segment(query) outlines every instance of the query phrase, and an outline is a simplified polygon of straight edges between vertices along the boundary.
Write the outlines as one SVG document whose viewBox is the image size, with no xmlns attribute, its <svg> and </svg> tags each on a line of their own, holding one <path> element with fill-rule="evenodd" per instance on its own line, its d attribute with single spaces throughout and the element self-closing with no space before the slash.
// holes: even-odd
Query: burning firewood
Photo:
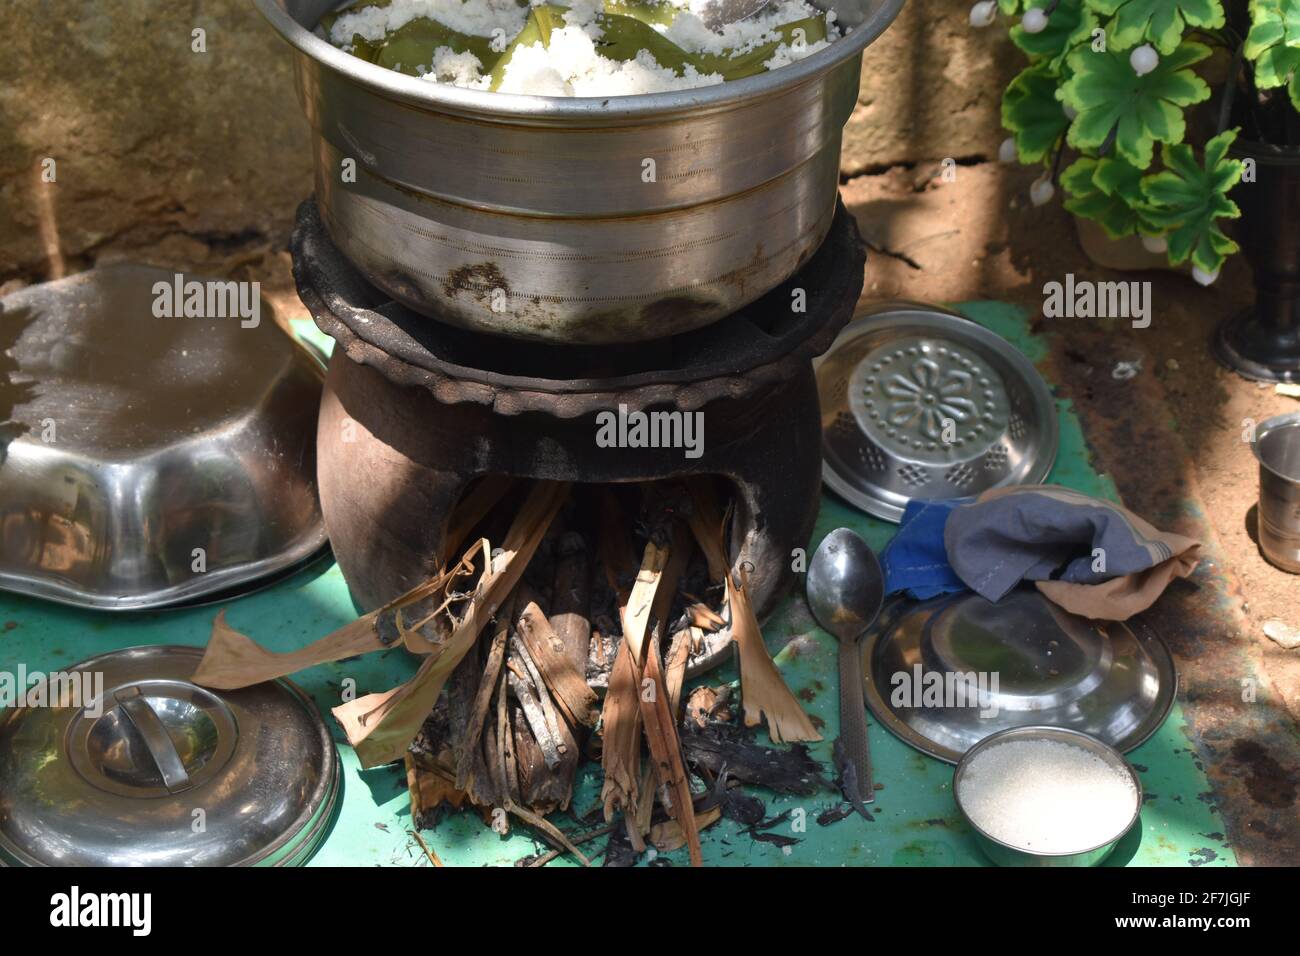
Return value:
<svg viewBox="0 0 1300 956">
<path fill-rule="evenodd" d="M 534 827 L 557 849 L 542 860 L 567 852 L 586 865 L 577 843 L 545 818 L 552 811 L 570 807 L 579 765 L 588 754 L 602 764 L 601 810 L 632 852 L 687 846 L 693 866 L 702 864 L 700 830 L 719 818 L 716 796 L 693 794 L 689 766 L 710 786 L 717 787 L 716 759 L 725 741 L 711 728 L 726 711 L 726 699 L 694 692 L 682 718 L 689 663 L 734 637 L 740 652 L 745 725 L 766 719 L 773 741 L 818 739 L 816 732 L 785 685 L 766 651 L 748 596 L 746 571 L 729 567 L 722 514 L 710 483 L 700 482 L 593 488 L 571 501 L 566 484 L 485 478 L 473 486 L 449 521 L 445 550 L 473 540 L 459 561 L 386 606 L 291 654 L 272 654 L 232 629 L 219 615 L 198 677 L 217 687 L 245 686 L 315 664 L 400 645 L 422 659 L 416 675 L 400 686 L 333 709 L 365 768 L 404 759 L 416 830 L 432 824 L 446 810 L 472 805 L 502 834 L 514 818 Z M 748 745 L 727 741 L 738 760 L 756 760 Z M 732 780 L 755 778 L 757 769 L 727 772 Z"/>
<path fill-rule="evenodd" d="M 404 758 L 413 821 L 419 829 L 428 829 L 434 821 L 430 816 L 442 807 L 459 808 L 469 802 L 469 795 L 456 787 L 446 768 L 435 762 L 429 761 L 409 751 Z"/>
<path fill-rule="evenodd" d="M 678 522 L 662 522 L 646 545 L 640 568 L 628 598 L 624 622 L 624 640 L 646 740 L 669 813 L 685 834 L 693 865 L 702 865 L 702 855 L 690 789 L 676 729 L 675 704 L 665 681 L 658 637 L 666 626 L 666 617 L 687 559 L 689 538 Z M 630 816 L 638 823 L 629 834 L 635 843 L 643 831 L 645 808 L 639 814 L 634 807 Z M 618 689 L 623 695 L 630 691 L 626 684 Z M 606 704 L 615 689 L 612 681 Z"/>
<path fill-rule="evenodd" d="M 577 673 L 582 676 L 585 688 L 585 671 L 591 637 L 591 611 L 590 607 L 591 569 L 586 543 L 581 533 L 569 530 L 558 540 L 551 612 L 549 624 Z"/>
<path fill-rule="evenodd" d="M 598 698 L 588 685 L 583 670 L 579 668 L 577 655 L 555 631 L 536 603 L 528 603 L 518 621 L 518 634 L 536 664 L 541 676 L 571 726 L 595 727 L 598 716 Z M 581 659 L 585 665 L 588 644 L 584 639 Z"/>
<path fill-rule="evenodd" d="M 518 816 L 538 829 L 557 845 L 569 851 L 586 867 L 591 863 L 576 847 L 572 845 L 561 831 L 543 817 L 521 804 L 517 761 L 514 740 L 509 723 L 509 714 L 506 695 L 506 682 L 503 678 L 497 692 L 497 717 L 495 738 L 499 771 L 499 779 L 503 781 L 502 804 L 503 809 Z"/>
<path fill-rule="evenodd" d="M 511 643 L 506 675 L 507 684 L 515 701 L 519 704 L 521 715 L 531 729 L 545 766 L 553 770 L 560 766 L 565 753 L 573 750 L 572 744 L 563 738 L 558 717 L 545 694 L 544 686 L 536 675 L 535 669 L 526 663 L 526 651 L 516 637 Z"/>
<path fill-rule="evenodd" d="M 520 639 L 517 632 L 511 639 L 506 678 L 510 689 L 519 707 L 513 714 L 513 736 L 523 804 L 538 813 L 545 814 L 569 806 L 580 755 L 572 729 L 555 705 L 537 665 Z"/>
<path fill-rule="evenodd" d="M 486 779 L 480 779 L 483 771 L 492 769 L 484 766 L 481 740 L 485 723 L 504 659 L 514 601 L 508 599 L 502 607 L 481 673 L 457 754 L 456 767 L 456 782 L 458 787 L 476 792 L 485 786 L 491 788 L 488 801 L 478 800 L 480 804 L 498 802 L 500 790 L 497 782 L 489 774 Z"/>
<path fill-rule="evenodd" d="M 454 616 L 451 634 L 422 664 L 415 677 L 397 688 L 351 701 L 333 709 L 364 767 L 368 768 L 400 759 L 424 718 L 430 712 L 453 668 L 470 648 L 519 579 L 569 490 L 566 483 L 539 482 L 534 486 L 504 540 L 500 553 L 494 557 L 485 538 L 481 543 L 483 567 L 478 584 L 459 615 Z"/>
</svg>

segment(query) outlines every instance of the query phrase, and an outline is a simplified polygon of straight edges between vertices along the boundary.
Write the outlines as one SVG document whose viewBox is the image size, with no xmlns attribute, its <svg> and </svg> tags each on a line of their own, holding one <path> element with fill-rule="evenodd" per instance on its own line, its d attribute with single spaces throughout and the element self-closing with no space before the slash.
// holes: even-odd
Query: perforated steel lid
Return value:
<svg viewBox="0 0 1300 956">
<path fill-rule="evenodd" d="M 898 522 L 910 498 L 943 499 L 976 495 L 991 488 L 1041 482 L 1051 470 L 1059 442 L 1056 406 L 1049 388 L 1028 359 L 1000 335 L 956 313 L 931 306 L 903 302 L 878 304 L 863 308 L 816 364 L 822 415 L 824 484 L 851 504 L 878 518 Z"/>
<path fill-rule="evenodd" d="M 290 681 L 273 681 L 236 691 L 211 691 L 189 681 L 203 655 L 200 648 L 148 645 L 99 656 L 33 685 L 22 704 L 0 714 L 0 861 L 12 865 L 299 865 L 325 835 L 338 789 L 338 760 L 329 732 L 310 700 Z"/>
</svg>

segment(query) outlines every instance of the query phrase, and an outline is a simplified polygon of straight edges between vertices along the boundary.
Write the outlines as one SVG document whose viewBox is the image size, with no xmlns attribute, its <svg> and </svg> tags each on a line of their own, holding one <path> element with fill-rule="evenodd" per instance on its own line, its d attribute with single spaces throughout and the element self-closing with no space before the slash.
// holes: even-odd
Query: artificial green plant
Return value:
<svg viewBox="0 0 1300 956">
<path fill-rule="evenodd" d="M 1009 32 L 1029 62 L 1004 91 L 1001 121 L 1012 136 L 1003 144 L 1002 159 L 1042 165 L 1046 171 L 1030 190 L 1035 204 L 1050 200 L 1059 182 L 1068 211 L 1096 222 L 1110 238 L 1140 235 L 1148 249 L 1165 252 L 1171 265 L 1190 263 L 1197 280 L 1208 285 L 1237 246 L 1223 231 L 1223 221 L 1240 215 L 1228 194 L 1243 176 L 1243 162 L 1228 155 L 1240 128 L 1225 129 L 1230 111 L 1221 103 L 1219 131 L 1204 143 L 1188 143 L 1188 109 L 1211 98 L 1210 71 L 1217 50 L 1226 96 L 1239 96 L 1252 110 L 1300 112 L 1300 0 L 1069 0 L 982 0 L 971 9 L 971 24 L 986 27 L 1000 14 L 1021 17 Z M 1254 120 L 1253 138 L 1267 138 L 1268 123 Z M 1278 128 L 1297 129 L 1290 114 Z"/>
</svg>

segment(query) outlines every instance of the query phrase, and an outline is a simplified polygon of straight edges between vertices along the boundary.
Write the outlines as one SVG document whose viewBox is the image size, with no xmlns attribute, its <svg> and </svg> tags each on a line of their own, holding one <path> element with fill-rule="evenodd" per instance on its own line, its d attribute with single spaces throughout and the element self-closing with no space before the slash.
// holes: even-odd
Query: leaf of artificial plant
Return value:
<svg viewBox="0 0 1300 956">
<path fill-rule="evenodd" d="M 1148 205 L 1143 214 L 1166 233 L 1170 263 L 1177 264 L 1190 259 L 1193 265 L 1208 273 L 1217 272 L 1227 255 L 1237 251 L 1237 245 L 1222 232 L 1219 219 L 1239 217 L 1240 211 L 1226 194 L 1241 178 L 1242 162 L 1227 157 L 1228 148 L 1237 136 L 1236 130 L 1229 130 L 1209 140 L 1204 151 L 1204 168 L 1198 165 L 1191 147 L 1184 144 L 1162 146 L 1161 156 L 1165 170 L 1142 179 L 1141 188 Z"/>
<path fill-rule="evenodd" d="M 1137 233 L 1154 234 L 1159 230 L 1148 223 L 1144 215 L 1145 198 L 1141 189 L 1142 170 L 1121 159 L 1112 157 L 1095 158 L 1082 156 L 1062 173 L 1060 182 L 1067 195 L 1063 205 L 1071 213 L 1097 222 L 1110 238 L 1117 239 Z"/>
<path fill-rule="evenodd" d="M 1027 164 L 1041 161 L 1052 151 L 1069 124 L 1069 120 L 1056 96 L 1059 79 L 1046 63 L 1039 63 L 1026 68 L 1011 81 L 1004 93 L 1001 107 L 1002 125 L 1013 134 L 1020 161 Z"/>
<path fill-rule="evenodd" d="M 1044 59 L 1048 60 L 1053 70 L 1058 71 L 1071 49 L 1090 37 L 1092 31 L 1098 24 L 1096 17 L 1085 5 L 1083 0 L 1060 0 L 1049 15 L 1046 28 L 1038 33 L 1030 33 L 1017 24 L 1010 32 L 1013 42 L 1033 60 Z M 1030 0 L 1026 8 L 1047 8 L 1053 0 Z"/>
<path fill-rule="evenodd" d="M 1251 26 L 1246 39 L 1244 53 L 1246 57 L 1254 62 L 1254 76 L 1257 87 L 1263 89 L 1280 87 L 1286 83 L 1292 104 L 1300 111 L 1300 3 L 1295 0 L 1253 0 L 1250 4 Z"/>
<path fill-rule="evenodd" d="M 1172 53 L 1179 45 L 1186 28 L 1192 26 L 1214 29 L 1222 27 L 1225 22 L 1224 10 L 1218 0 L 1087 0 L 1088 5 L 1098 13 L 1107 16 L 1116 14 L 1116 18 L 1110 25 L 1109 44 L 1118 50 L 1126 50 L 1142 42 L 1151 42 L 1162 55 Z"/>
<path fill-rule="evenodd" d="M 1079 113 L 1070 125 L 1067 140 L 1070 146 L 1082 150 L 1099 150 L 1113 136 L 1118 155 L 1143 170 L 1152 163 L 1154 142 L 1175 143 L 1182 140 L 1185 130 L 1182 108 L 1209 98 L 1210 87 L 1188 67 L 1210 56 L 1209 47 L 1188 41 L 1163 58 L 1152 72 L 1139 76 L 1130 65 L 1128 53 L 1109 49 L 1100 53 L 1084 47 L 1071 53 L 1066 60 L 1072 74 L 1061 88 L 1061 99 Z"/>
</svg>

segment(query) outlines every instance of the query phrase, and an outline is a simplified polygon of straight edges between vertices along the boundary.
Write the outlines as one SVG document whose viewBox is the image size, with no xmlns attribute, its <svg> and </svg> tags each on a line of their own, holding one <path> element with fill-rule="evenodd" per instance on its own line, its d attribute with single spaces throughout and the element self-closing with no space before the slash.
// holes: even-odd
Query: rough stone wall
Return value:
<svg viewBox="0 0 1300 956">
<path fill-rule="evenodd" d="M 1024 59 L 1007 37 L 1007 22 L 1003 17 L 989 29 L 970 28 L 968 18 L 973 0 L 909 0 L 892 26 L 865 51 L 858 105 L 845 129 L 841 171 L 849 177 L 891 166 L 950 157 L 962 161 L 996 157 L 999 144 L 1007 136 L 1000 124 L 1000 96 L 1007 82 L 1024 66 Z"/>
<path fill-rule="evenodd" d="M 52 269 L 54 235 L 67 271 L 76 271 L 104 255 L 154 251 L 158 259 L 182 263 L 208 260 L 208 251 L 250 247 L 283 235 L 298 201 L 311 190 L 307 126 L 296 103 L 288 49 L 245 0 L 9 0 L 4 56 L 0 58 L 0 276 L 46 277 Z M 44 159 L 53 158 L 56 181 L 48 186 L 39 181 Z M 191 30 L 204 29 L 207 53 L 193 52 Z"/>
<path fill-rule="evenodd" d="M 136 255 L 180 267 L 233 266 L 283 246 L 296 204 L 311 190 L 307 129 L 294 95 L 289 50 L 246 0 L 10 0 L 5 56 L 0 57 L 0 280 L 42 278 L 87 267 L 99 259 Z M 1017 66 L 1001 27 L 976 32 L 966 25 L 970 0 L 910 0 L 899 19 L 867 52 L 859 104 L 846 131 L 843 170 L 847 177 L 901 163 L 994 155 L 1000 138 L 998 104 L 1002 80 Z M 205 30 L 206 53 L 192 50 L 194 28 Z M 46 159 L 54 160 L 55 182 L 40 182 Z"/>
</svg>

